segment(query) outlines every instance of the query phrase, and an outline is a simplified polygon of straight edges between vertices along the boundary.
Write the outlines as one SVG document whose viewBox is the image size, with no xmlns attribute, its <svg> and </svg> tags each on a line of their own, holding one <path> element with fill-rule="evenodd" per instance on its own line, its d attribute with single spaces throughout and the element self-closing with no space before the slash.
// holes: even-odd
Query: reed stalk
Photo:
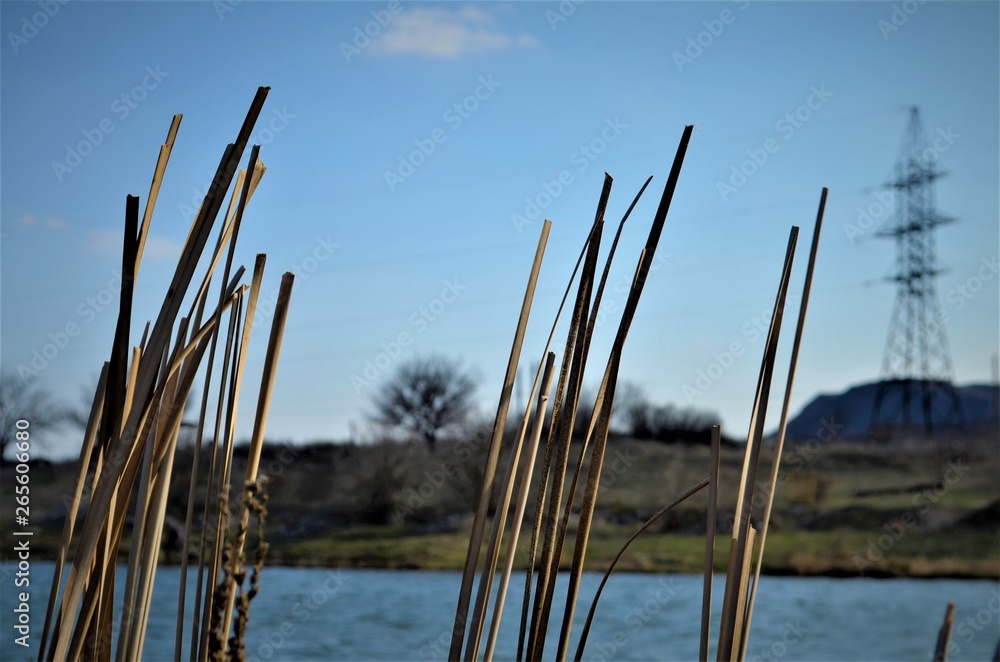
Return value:
<svg viewBox="0 0 1000 662">
<path fill-rule="evenodd" d="M 253 146 L 247 171 L 241 171 L 231 198 L 226 222 L 220 232 L 213 258 L 205 276 L 197 297 L 202 300 L 207 291 L 212 274 L 225 247 L 229 246 L 223 273 L 223 287 L 227 281 L 233 264 L 235 248 L 245 208 L 265 171 L 259 159 L 259 146 Z M 208 522 L 209 507 L 215 475 L 219 433 L 222 420 L 229 352 L 235 347 L 234 328 L 230 326 L 220 384 L 213 449 L 203 522 Z M 196 460 L 192 471 L 189 494 L 193 494 L 196 485 L 198 452 L 201 445 L 209 382 L 217 344 L 217 334 L 213 334 L 209 364 L 206 374 L 205 397 L 199 421 L 199 429 L 196 439 Z M 197 596 L 192 630 L 191 660 L 195 659 L 196 652 L 195 641 L 199 642 L 198 659 L 202 659 L 208 635 L 207 623 L 200 621 L 202 614 Z M 186 581 L 186 551 L 183 563 L 178 612 L 178 626 L 175 635 L 175 662 L 179 662 L 183 619 L 184 593 Z M 210 578 L 217 576 L 219 555 L 221 551 L 219 534 L 222 518 L 221 509 L 216 524 Z M 200 544 L 196 596 L 202 591 L 205 535 L 203 531 Z M 232 406 L 227 409 L 227 434 L 226 457 L 231 458 L 232 448 L 230 431 L 235 419 L 236 408 Z M 214 578 L 205 594 L 205 622 L 210 612 Z M 228 459 L 223 464 L 223 476 L 219 478 L 219 485 L 228 490 Z M 228 403 L 234 403 L 239 393 L 238 386 L 229 395 Z M 257 260 L 262 277 L 264 257 L 258 256 Z M 193 503 L 188 504 L 188 519 L 193 515 Z M 250 295 L 255 307 L 256 296 Z M 257 280 L 257 264 L 253 278 Z M 236 187 L 240 192 L 237 204 Z M 185 531 L 189 526 L 189 521 L 185 522 Z M 224 291 L 220 291 L 220 300 L 224 295 Z M 238 360 L 233 364 L 236 371 Z M 231 322 L 236 322 L 238 315 Z"/>
<path fill-rule="evenodd" d="M 232 355 L 233 380 L 219 388 L 220 411 L 226 399 L 226 456 L 217 458 L 219 444 L 213 444 L 213 465 L 210 480 L 228 483 L 236 409 L 255 301 L 260 289 L 263 261 L 260 255 L 251 288 L 239 285 L 243 267 L 230 279 L 234 246 L 245 206 L 264 171 L 256 145 L 252 151 L 248 173 L 238 179 L 239 204 L 235 189 L 207 270 L 191 302 L 191 313 L 178 319 L 182 301 L 194 281 L 195 272 L 269 89 L 259 88 L 234 142 L 226 147 L 210 187 L 185 240 L 181 255 L 155 323 L 146 323 L 137 346 L 129 348 L 134 287 L 156 203 L 181 120 L 176 114 L 160 151 L 141 222 L 138 197 L 127 196 L 122 256 L 122 292 L 110 359 L 104 365 L 85 432 L 74 489 L 57 554 L 58 564 L 42 630 L 39 659 L 81 658 L 129 660 L 142 658 L 168 498 L 185 402 L 207 351 L 214 358 L 222 315 L 231 310 L 226 360 Z M 112 641 L 118 548 L 133 506 L 135 511 L 116 651 Z M 273 341 L 269 348 L 255 426 L 254 447 L 259 455 L 278 353 Z M 229 249 L 218 305 L 203 324 L 211 275 L 227 245 Z M 80 529 L 64 587 L 60 587 L 88 474 L 93 463 L 90 507 Z M 198 426 L 198 440 L 188 493 L 195 496 L 211 371 L 210 357 Z M 250 595 L 240 591 L 237 641 L 245 630 Z M 181 597 L 174 659 L 179 659 L 184 610 Z M 194 503 L 187 510 L 184 537 L 187 544 L 194 528 Z M 277 313 L 271 339 L 280 342 L 285 312 Z M 263 551 L 258 553 L 250 590 L 255 595 Z M 262 503 L 255 494 L 245 508 L 262 514 Z M 212 522 L 204 517 L 202 544 Z M 235 333 L 245 307 L 243 334 Z M 291 281 L 282 285 L 287 298 Z M 234 550 L 242 553 L 242 538 Z M 187 545 L 181 562 L 187 562 Z M 217 415 L 216 428 L 224 421 Z"/>
<path fill-rule="evenodd" d="M 123 343 L 128 322 L 120 318 L 114 345 L 99 440 L 106 452 L 106 473 L 115 479 L 98 481 L 94 487 L 91 505 L 81 530 L 70 576 L 64 589 L 58 636 L 53 638 L 51 656 L 60 659 L 68 655 L 72 637 L 71 627 L 79 611 L 81 631 L 89 630 L 95 606 L 96 593 L 87 590 L 90 572 L 100 550 L 116 550 L 116 539 L 112 538 L 118 527 L 108 517 L 123 510 L 117 502 L 126 503 L 134 483 L 137 461 L 145 449 L 146 438 L 142 433 L 151 410 L 152 395 L 163 395 L 153 388 L 158 372 L 156 362 L 142 360 L 133 386 L 137 403 L 126 412 L 122 410 Z M 267 94 L 267 88 L 260 88 L 234 143 L 226 148 L 204 203 L 193 224 L 162 306 L 147 340 L 144 355 L 158 357 L 163 355 L 183 297 L 190 283 L 225 192 L 230 184 Z M 123 251 L 123 286 L 121 311 L 130 310 L 131 280 L 125 277 L 126 272 L 134 278 L 138 240 L 137 204 L 128 200 L 125 239 Z M 98 569 L 98 582 L 105 577 L 102 563 Z M 91 596 L 86 604 L 80 605 L 85 593 Z"/>
<path fill-rule="evenodd" d="M 798 317 L 790 358 L 788 374 L 776 438 L 769 482 L 766 487 L 766 497 L 759 535 L 759 550 L 756 562 L 752 586 L 747 607 L 746 630 L 750 628 L 763 559 L 764 548 L 771 515 L 784 443 L 796 370 L 810 294 L 828 192 L 828 188 L 823 188 L 814 228 Z M 741 657 L 745 657 L 748 637 L 745 637 Z"/>
<path fill-rule="evenodd" d="M 461 656 L 462 643 L 464 638 L 474 576 L 480 553 L 489 503 L 503 432 L 505 427 L 519 359 L 542 260 L 551 228 L 551 222 L 546 220 L 543 225 L 517 325 L 498 406 L 479 495 L 466 559 L 449 654 L 449 660 L 458 660 Z"/>
<path fill-rule="evenodd" d="M 645 531 L 676 507 L 705 487 L 710 485 L 710 479 L 706 478 L 689 488 L 678 497 L 651 517 L 630 536 L 616 555 L 603 576 L 589 610 L 574 659 L 579 662 L 582 658 L 599 599 L 608 580 L 616 568 L 618 563 L 631 544 Z"/>
<path fill-rule="evenodd" d="M 598 418 L 595 430 L 595 437 L 581 509 L 573 560 L 568 582 L 566 606 L 560 631 L 558 659 L 565 660 L 572 623 L 599 486 L 600 476 L 610 428 L 610 421 L 622 350 L 639 300 L 642 294 L 676 187 L 694 125 L 687 125 L 684 130 L 644 248 L 641 254 L 598 395 L 599 407 L 595 402 L 595 414 Z"/>
<path fill-rule="evenodd" d="M 271 330 L 264 360 L 264 365 L 247 462 L 244 485 L 253 485 L 257 483 L 260 457 L 263 447 L 265 430 L 270 408 L 276 374 L 295 274 L 287 271 L 282 278 L 275 307 Z M 241 502 L 238 520 L 238 534 L 235 541 L 231 575 L 238 576 L 242 570 L 241 562 L 250 512 L 250 501 L 244 497 Z M 232 618 L 235 596 L 234 590 L 230 590 L 223 623 L 228 626 Z M 248 308 L 247 318 L 252 326 L 253 316 Z"/>
<path fill-rule="evenodd" d="M 600 305 L 611 267 L 624 226 L 635 206 L 652 180 L 651 175 L 645 181 L 628 208 L 619 223 L 606 260 L 599 284 L 596 291 L 585 333 L 582 352 L 582 364 L 586 364 L 594 331 L 600 310 Z M 558 531 L 554 556 L 560 559 L 567 531 L 577 488 L 597 419 L 597 414 L 599 407 L 595 404 L 583 441 L 565 500 L 566 504 Z M 606 184 L 610 183 L 610 178 L 606 176 Z M 553 588 L 549 588 L 549 596 Z M 573 421 L 576 417 L 574 412 Z"/>
<path fill-rule="evenodd" d="M 790 233 L 780 282 L 769 329 L 752 412 L 736 504 L 736 519 L 733 527 L 726 582 L 723 601 L 717 658 L 720 662 L 737 658 L 740 650 L 738 636 L 745 619 L 745 613 L 739 610 L 740 595 L 744 595 L 747 587 L 749 566 L 746 558 L 750 544 L 750 518 L 764 424 L 781 323 L 798 232 L 798 228 L 793 226 Z"/>
<path fill-rule="evenodd" d="M 528 624 L 528 616 L 531 600 L 531 584 L 535 555 L 540 534 L 541 520 L 539 513 L 543 512 L 546 503 L 548 488 L 548 478 L 552 456 L 551 446 L 547 438 L 542 469 L 540 473 L 536 496 L 535 515 L 533 519 L 532 531 L 527 556 L 526 576 L 522 611 L 517 648 L 517 660 L 520 662 L 523 654 Z M 544 353 L 548 352 L 555 335 L 558 323 L 572 288 L 573 283 L 588 251 L 588 247 L 596 228 L 592 227 L 582 247 L 556 313 L 546 342 Z M 564 378 L 562 373 L 553 406 L 552 420 L 556 418 L 555 410 L 559 405 L 564 388 Z M 541 376 L 541 362 L 536 375 L 536 386 Z"/>
<path fill-rule="evenodd" d="M 954 602 L 948 602 L 943 622 L 938 634 L 933 658 L 934 662 L 946 662 L 950 640 L 954 623 L 954 614 L 955 606 Z M 1000 644 L 998 644 L 998 650 L 1000 650 Z"/>
<path fill-rule="evenodd" d="M 469 640 L 466 647 L 466 661 L 473 661 L 477 658 L 485 621 L 485 616 L 498 561 L 503 531 L 506 521 L 524 439 L 524 428 L 523 426 L 508 457 L 508 464 L 501 485 L 500 501 L 494 515 L 486 556 L 477 590 L 475 608 L 469 630 Z M 539 409 L 535 419 L 535 430 L 540 438 L 545 403 L 551 380 L 551 364 L 555 356 L 549 352 L 545 369 L 548 374 L 543 376 L 543 388 L 539 393 Z M 533 462 L 538 439 L 533 438 L 530 442 L 529 461 Z M 520 523 L 516 515 L 511 526 L 516 533 Z M 530 402 L 524 416 L 531 414 Z M 530 481 L 530 466 L 525 467 Z M 516 542 L 516 534 L 511 539 Z"/>
<path fill-rule="evenodd" d="M 215 522 L 215 543 L 210 565 L 208 589 L 206 591 L 206 601 L 203 611 L 202 633 L 200 638 L 199 659 L 206 660 L 208 638 L 211 630 L 209 615 L 213 613 L 215 596 L 214 579 L 220 573 L 224 533 L 227 529 L 230 516 L 228 510 L 230 487 L 230 477 L 239 399 L 241 391 L 249 343 L 266 260 L 265 254 L 257 254 L 250 289 L 243 318 L 243 327 L 238 344 L 233 344 L 234 355 L 230 380 L 230 391 L 228 396 L 223 433 L 224 450 L 222 455 L 221 474 L 219 481 L 220 490 L 223 496 L 219 501 L 218 513 Z M 227 604 L 222 609 L 229 611 Z"/>
<path fill-rule="evenodd" d="M 67 512 L 56 556 L 53 577 L 48 599 L 42 632 L 39 644 L 39 662 L 43 661 L 54 614 L 56 602 L 61 584 L 64 567 L 73 533 L 93 452 L 99 415 L 102 408 L 107 379 L 109 363 L 105 362 L 102 368 L 85 429 L 72 496 L 67 506 Z"/>
<path fill-rule="evenodd" d="M 709 647 L 713 575 L 714 565 L 714 555 L 717 521 L 718 487 L 720 464 L 721 429 L 719 425 L 713 425 L 711 429 L 710 450 L 708 503 L 706 515 L 706 538 L 701 627 L 699 645 L 699 662 L 707 662 L 709 654 Z"/>
<path fill-rule="evenodd" d="M 596 275 L 600 239 L 604 223 L 603 219 L 611 188 L 611 178 L 606 175 L 594 222 L 586 258 L 578 287 L 577 296 L 563 360 L 564 371 L 568 363 L 569 369 L 564 402 L 558 417 L 554 417 L 549 430 L 549 447 L 555 439 L 555 463 L 550 481 L 552 489 L 547 516 L 532 616 L 533 626 L 529 644 L 530 659 L 540 659 L 543 653 L 552 597 L 561 559 L 561 549 L 557 548 L 558 530 L 574 422 L 577 411 L 585 366 L 583 351 L 586 339 L 584 320 L 588 318 L 589 304 Z"/>
<path fill-rule="evenodd" d="M 202 593 L 207 561 L 206 542 L 212 530 L 209 525 L 212 505 L 216 487 L 220 436 L 223 419 L 223 409 L 227 392 L 227 381 L 230 359 L 238 338 L 238 325 L 242 308 L 242 300 L 239 300 L 232 310 L 223 357 L 223 366 L 221 371 L 211 455 L 207 479 L 206 492 L 202 518 L 202 528 L 199 542 L 198 561 L 194 599 L 194 614 L 192 620 L 191 644 L 189 653 L 191 662 L 199 658 L 199 651 L 201 644 L 202 623 L 208 612 L 202 613 Z M 208 599 L 207 592 L 204 601 L 207 610 Z M 216 531 L 212 538 L 213 546 L 215 538 Z M 214 583 L 214 576 L 210 581 Z"/>
<path fill-rule="evenodd" d="M 138 275 L 139 267 L 150 227 L 153 213 L 172 150 L 183 116 L 179 114 L 174 114 L 165 141 L 161 146 L 150 187 L 142 220 L 139 227 L 139 232 L 136 244 L 134 274 Z"/>
<path fill-rule="evenodd" d="M 539 392 L 534 424 L 521 476 L 516 508 L 511 524 L 511 535 L 508 545 L 505 564 L 501 577 L 494 606 L 484 659 L 492 660 L 501 617 L 503 611 L 506 593 L 513 567 L 520 530 L 526 506 L 538 448 L 544 424 L 547 404 L 552 381 L 555 353 L 548 352 L 542 378 L 542 386 Z"/>
</svg>

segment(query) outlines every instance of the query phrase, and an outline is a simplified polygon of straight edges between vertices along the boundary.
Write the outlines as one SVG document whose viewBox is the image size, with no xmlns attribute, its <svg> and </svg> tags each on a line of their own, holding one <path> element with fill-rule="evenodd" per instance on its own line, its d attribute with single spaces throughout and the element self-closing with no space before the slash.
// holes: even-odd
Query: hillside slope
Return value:
<svg viewBox="0 0 1000 662">
<path fill-rule="evenodd" d="M 839 394 L 819 394 L 788 422 L 787 435 L 790 439 L 806 439 L 817 436 L 821 430 L 833 428 L 828 422 L 836 423 L 837 437 L 844 439 L 861 439 L 871 434 L 872 411 L 879 382 L 872 382 L 851 387 Z M 991 421 L 996 425 L 996 407 L 998 387 L 987 384 L 974 384 L 956 387 L 967 427 L 973 429 L 987 428 Z M 935 427 L 945 425 L 948 408 L 944 397 L 938 396 L 932 404 L 932 410 L 935 414 Z M 911 402 L 911 421 L 922 421 L 919 399 Z"/>
</svg>

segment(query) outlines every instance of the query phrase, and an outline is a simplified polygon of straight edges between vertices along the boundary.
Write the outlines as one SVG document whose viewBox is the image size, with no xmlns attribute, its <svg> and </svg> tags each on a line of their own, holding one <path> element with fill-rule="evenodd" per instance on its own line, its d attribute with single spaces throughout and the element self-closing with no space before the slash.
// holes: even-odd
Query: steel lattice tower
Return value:
<svg viewBox="0 0 1000 662">
<path fill-rule="evenodd" d="M 935 227 L 956 220 L 936 212 L 933 184 L 944 172 L 938 168 L 936 149 L 928 144 L 918 108 L 913 107 L 892 178 L 884 187 L 894 193 L 895 219 L 891 226 L 876 235 L 894 239 L 896 244 L 895 271 L 885 279 L 896 284 L 897 290 L 872 416 L 872 430 L 883 437 L 895 429 L 907 430 L 921 423 L 915 419 L 918 412 L 925 434 L 930 436 L 936 427 L 962 427 L 964 422 L 961 404 L 953 384 L 953 370 L 945 332 L 944 320 L 937 296 L 934 279 L 943 271 L 937 266 L 934 233 Z"/>
</svg>

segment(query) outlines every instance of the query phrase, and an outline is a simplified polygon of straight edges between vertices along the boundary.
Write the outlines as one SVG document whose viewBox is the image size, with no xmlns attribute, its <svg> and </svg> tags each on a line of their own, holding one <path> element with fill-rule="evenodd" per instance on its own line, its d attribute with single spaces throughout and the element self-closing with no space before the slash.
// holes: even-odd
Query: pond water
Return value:
<svg viewBox="0 0 1000 662">
<path fill-rule="evenodd" d="M 762 577 L 747 652 L 747 660 L 930 660 L 947 601 L 955 601 L 956 613 L 950 660 L 991 660 L 1000 639 L 1000 583 L 994 581 Z M 448 572 L 290 568 L 266 567 L 261 578 L 261 591 L 251 606 L 247 646 L 248 660 L 446 660 L 461 573 Z M 583 660 L 692 660 L 697 658 L 702 578 L 694 575 L 622 573 L 614 575 L 603 593 Z M 30 569 L 31 648 L 14 644 L 13 613 L 17 598 L 10 563 L 2 566 L 0 660 L 35 659 L 53 565 L 36 561 Z M 172 660 L 179 568 L 167 567 L 159 571 L 143 657 L 149 660 Z M 495 658 L 514 659 L 524 575 L 511 583 Z M 601 576 L 588 573 L 582 585 L 570 644 L 573 652 Z M 565 596 L 564 576 L 560 576 L 546 651 L 546 658 L 553 658 Z M 717 624 L 722 597 L 723 576 L 716 576 L 713 610 Z"/>
</svg>

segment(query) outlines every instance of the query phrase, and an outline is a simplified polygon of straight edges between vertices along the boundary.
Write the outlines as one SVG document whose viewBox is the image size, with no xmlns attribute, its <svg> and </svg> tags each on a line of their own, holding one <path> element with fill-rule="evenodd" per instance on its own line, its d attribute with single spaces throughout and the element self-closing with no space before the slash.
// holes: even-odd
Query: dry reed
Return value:
<svg viewBox="0 0 1000 662">
<path fill-rule="evenodd" d="M 244 638 L 267 549 L 263 531 L 267 503 L 258 469 L 293 282 L 291 273 L 283 276 L 269 337 L 237 512 L 230 509 L 235 430 L 255 312 L 264 272 L 265 255 L 258 255 L 249 286 L 241 284 L 243 267 L 234 268 L 234 251 L 246 207 L 265 170 L 254 145 L 246 171 L 238 166 L 269 89 L 260 87 L 234 142 L 226 147 L 208 192 L 191 228 L 156 322 L 147 323 L 138 346 L 129 347 L 135 283 L 159 191 L 182 119 L 175 115 L 160 151 L 144 212 L 140 218 L 138 197 L 127 197 L 122 252 L 122 292 L 111 354 L 103 368 L 87 424 L 41 637 L 40 658 L 140 659 L 142 655 L 184 405 L 199 373 L 203 384 L 188 486 L 174 659 L 182 659 L 189 554 L 196 556 L 196 583 L 188 654 L 191 660 L 245 659 Z M 516 375 L 551 222 L 543 224 L 515 331 L 478 496 L 454 622 L 449 659 L 476 661 L 486 632 L 485 659 L 492 659 L 545 421 L 550 422 L 536 492 L 516 659 L 542 659 L 556 584 L 580 475 L 587 464 L 556 657 L 566 659 L 599 491 L 623 349 L 648 277 L 676 188 L 694 126 L 686 126 L 635 270 L 574 471 L 570 472 L 570 446 L 601 300 L 623 227 L 649 183 L 647 179 L 619 223 L 599 280 L 596 274 L 613 179 L 606 174 L 595 217 L 553 323 L 520 426 L 502 475 L 496 474 Z M 737 499 L 716 655 L 719 660 L 742 658 L 746 652 L 793 384 L 827 195 L 824 188 L 815 225 L 765 507 L 754 519 L 753 507 L 763 431 L 798 231 L 791 229 L 755 393 Z M 705 487 L 709 488 L 699 659 L 708 660 L 721 430 L 712 428 L 709 474 L 660 510 L 627 540 L 606 571 L 593 600 L 574 657 L 581 660 L 602 590 L 632 542 L 674 507 Z M 545 416 L 556 360 L 549 347 L 578 271 L 580 276 L 550 414 Z M 225 197 L 235 183 L 206 272 L 192 294 L 188 315 L 178 317 Z M 114 643 L 116 563 L 126 528 L 131 533 L 116 649 Z M 91 505 L 79 532 L 74 525 L 91 465 Z M 505 532 L 508 538 L 499 588 L 489 620 L 488 608 Z M 257 547 L 249 572 L 246 545 L 251 516 L 257 519 Z M 226 253 L 215 307 L 208 303 L 211 279 Z M 480 564 L 493 490 L 501 494 Z M 947 614 L 937 646 L 942 659 L 951 625 Z M 77 541 L 64 589 L 59 589 L 73 539 Z M 202 458 L 204 436 L 210 430 L 210 456 Z M 213 380 L 219 344 L 223 353 L 218 379 Z M 220 344 L 223 317 L 229 315 L 225 342 Z M 209 424 L 212 391 L 215 395 L 214 420 Z M 196 497 L 202 488 L 206 496 L 199 510 Z"/>
<path fill-rule="evenodd" d="M 693 127 L 688 125 L 684 131 L 635 272 L 574 470 L 570 474 L 569 453 L 580 395 L 601 298 L 624 224 L 649 181 L 645 183 L 619 225 L 598 283 L 596 277 L 601 237 L 612 181 L 607 175 L 595 218 L 556 317 L 557 322 L 582 261 L 581 272 L 549 418 L 549 430 L 539 469 L 518 640 L 513 655 L 518 661 L 543 659 L 557 574 L 572 512 L 578 517 L 565 607 L 562 611 L 556 660 L 566 660 L 588 543 L 598 496 L 623 348 L 648 276 L 676 187 Z M 753 512 L 763 431 L 799 228 L 791 228 L 754 398 L 738 492 L 719 631 L 717 659 L 742 659 L 746 649 L 774 495 L 774 475 L 778 470 L 792 389 L 814 269 L 827 190 L 823 189 L 814 232 L 785 391 L 778 439 L 762 513 Z M 491 448 L 472 531 L 448 659 L 471 661 L 478 659 L 482 634 L 488 632 L 483 659 L 491 660 L 498 651 L 496 638 L 537 452 L 537 441 L 522 443 L 537 387 L 542 380 L 534 432 L 539 434 L 554 356 L 548 353 L 544 381 L 539 367 L 518 438 L 510 449 L 504 476 L 496 476 L 496 448 Z M 574 657 L 581 660 L 601 592 L 631 543 L 674 507 L 705 487 L 710 488 L 706 516 L 705 565 L 699 639 L 699 659 L 708 661 L 714 555 L 718 502 L 721 429 L 712 427 L 708 476 L 675 498 L 629 537 L 606 571 L 592 603 Z M 502 499 L 493 517 L 484 563 L 478 563 L 487 519 L 481 499 L 497 486 Z M 486 609 L 498 565 L 505 529 L 510 535 L 496 599 L 488 629 Z M 519 465 L 522 473 L 514 517 L 508 522 L 507 512 Z M 481 570 L 471 619 L 469 610 L 474 572 Z M 576 506 L 576 489 L 585 464 L 587 471 L 581 502 Z M 505 416 L 509 379 L 505 384 L 497 420 Z M 514 347 L 520 349 L 520 333 L 527 314 L 523 307 Z M 545 351 L 551 344 L 554 322 Z"/>
<path fill-rule="evenodd" d="M 228 559 L 226 589 L 214 609 L 216 633 L 230 643 L 225 656 L 242 659 L 249 604 L 259 589 L 259 576 L 266 552 L 263 531 L 266 501 L 256 469 L 263 439 L 293 276 L 284 275 L 272 325 L 254 422 L 251 455 L 234 540 L 222 547 L 229 521 L 228 490 L 238 398 L 249 343 L 255 302 L 263 277 L 264 255 L 258 257 L 251 288 L 240 284 L 244 268 L 233 268 L 234 247 L 245 206 L 265 169 L 258 159 L 259 146 L 253 146 L 247 175 L 238 166 L 269 90 L 260 87 L 234 142 L 226 147 L 204 201 L 191 227 L 155 323 L 146 323 L 138 345 L 129 348 L 135 284 L 161 184 L 177 137 L 181 116 L 175 115 L 160 151 L 144 212 L 140 218 L 138 197 L 127 196 L 122 250 L 122 289 L 110 359 L 104 364 L 85 431 L 74 488 L 57 554 L 57 562 L 40 641 L 39 659 L 133 660 L 142 658 L 184 406 L 197 376 L 204 370 L 204 383 L 185 520 L 182 576 L 186 574 L 191 535 L 198 534 L 199 589 L 204 567 L 209 568 L 208 594 L 213 593 L 223 554 Z M 205 503 L 206 515 L 218 492 L 218 519 L 203 517 L 200 526 L 195 522 L 195 501 L 202 475 L 199 470 L 213 368 L 222 320 L 227 313 L 230 317 L 218 402 L 215 430 Z M 188 315 L 178 317 L 224 199 L 234 180 L 236 187 L 208 267 L 192 296 Z M 243 591 L 244 542 L 251 513 L 258 517 L 257 549 L 248 591 Z M 216 306 L 208 305 L 208 292 L 214 269 L 229 248 Z M 177 621 L 175 660 L 181 657 L 186 582 L 182 579 Z M 79 532 L 74 525 L 90 469 L 91 503 Z M 117 576 L 119 549 L 127 530 L 131 535 L 124 577 Z M 195 633 L 207 631 L 211 624 L 210 608 L 195 614 Z M 191 659 L 207 660 L 198 638 L 192 638 Z M 115 607 L 115 584 L 124 579 L 124 600 Z M 67 578 L 61 589 L 66 561 L 71 558 Z M 211 554 L 205 541 L 213 539 Z"/>
</svg>

